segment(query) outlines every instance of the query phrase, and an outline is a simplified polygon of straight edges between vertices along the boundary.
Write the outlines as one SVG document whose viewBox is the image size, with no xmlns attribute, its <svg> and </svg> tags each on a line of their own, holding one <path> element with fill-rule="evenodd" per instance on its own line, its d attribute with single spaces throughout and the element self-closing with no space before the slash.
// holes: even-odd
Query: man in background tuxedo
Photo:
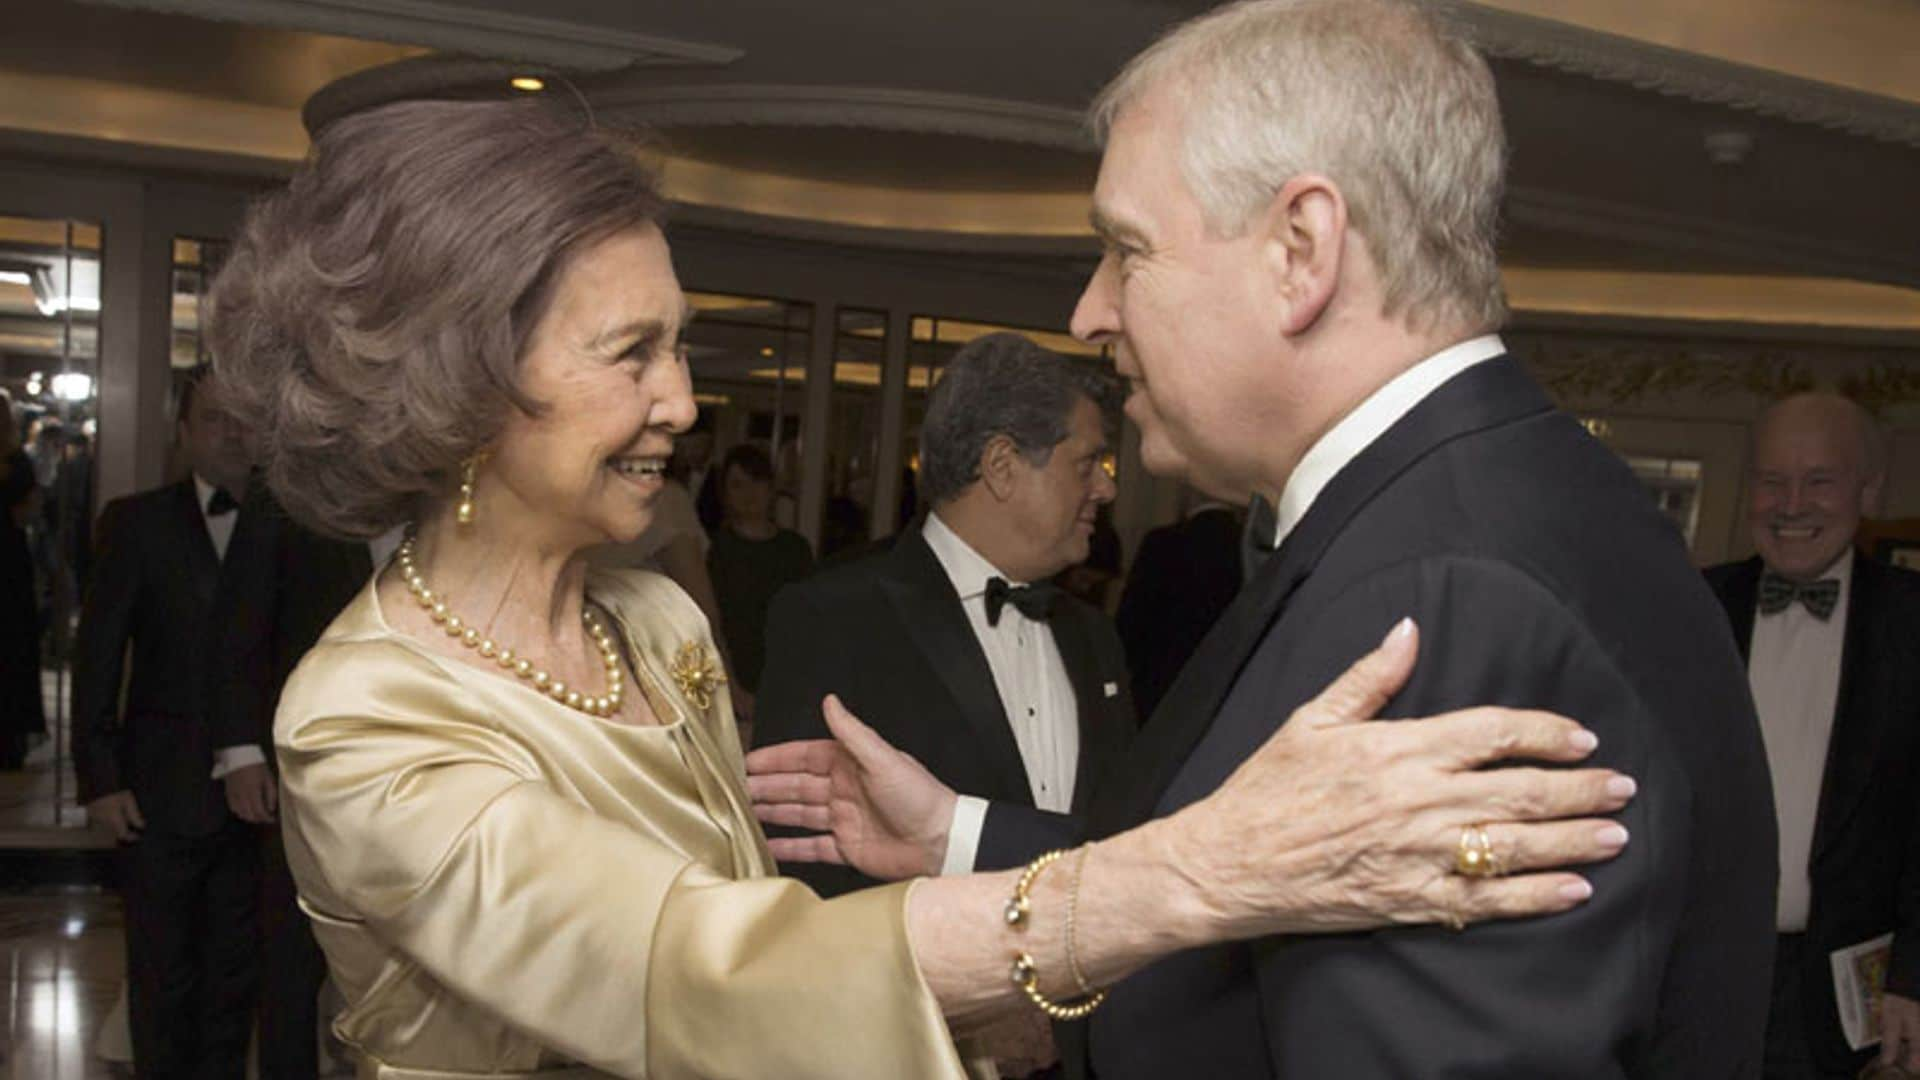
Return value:
<svg viewBox="0 0 1920 1080">
<path fill-rule="evenodd" d="M 1121 646 L 1106 616 L 1048 585 L 1049 578 L 1086 557 L 1096 511 L 1115 494 L 1106 466 L 1114 384 L 1094 367 L 1051 354 L 1015 333 L 979 337 L 955 354 L 930 396 L 921 436 L 919 489 L 932 508 L 921 524 L 885 550 L 825 571 L 778 593 L 767 618 L 767 658 L 756 715 L 755 745 L 827 737 L 821 700 L 830 693 L 960 795 L 941 862 L 915 869 L 930 874 L 1001 868 L 1026 860 L 1036 834 L 1069 837 L 1078 829 L 1066 815 L 1084 805 L 1093 779 L 1131 736 L 1134 720 Z M 785 866 L 826 896 L 873 882 L 844 866 Z"/>
<path fill-rule="evenodd" d="M 1865 409 L 1835 394 L 1804 394 L 1775 404 L 1755 430 L 1748 519 L 1758 557 L 1707 571 L 1747 663 L 1771 769 L 1779 835 L 1780 888 L 1775 913 L 1778 940 L 1767 1032 L 1767 1078 L 1853 1077 L 1870 1054 L 1851 1050 L 1840 1027 L 1831 953 L 1892 932 L 1893 944 L 1881 1014 L 1882 1058 L 1920 1073 L 1920 838 L 1920 575 L 1856 556 L 1853 544 L 1863 511 L 1877 501 L 1885 475 L 1879 435 Z"/>
<path fill-rule="evenodd" d="M 202 371 L 191 374 L 180 390 L 178 432 L 191 475 L 176 483 L 110 502 L 101 514 L 93 578 L 82 608 L 74 655 L 74 751 L 80 798 L 91 821 L 121 842 L 131 1030 L 137 1072 L 142 1076 L 242 1077 L 244 1070 L 254 993 L 255 848 L 247 827 L 228 812 L 221 787 L 213 778 L 214 756 L 206 699 L 208 666 L 222 659 L 209 651 L 211 619 L 248 470 L 240 432 L 213 399 Z"/>
<path fill-rule="evenodd" d="M 259 945 L 262 973 L 259 1004 L 259 1072 L 263 1080 L 312 1080 L 317 1074 L 318 992 L 326 976 L 325 962 L 304 915 L 286 861 L 277 820 L 278 794 L 271 729 L 281 687 L 307 650 L 399 544 L 399 530 L 370 543 L 341 541 L 319 536 L 294 523 L 256 480 L 242 508 L 227 558 L 226 579 L 212 618 L 214 653 L 220 659 L 210 677 L 209 715 L 215 749 L 214 776 L 222 781 L 228 808 L 253 827 L 260 860 Z"/>
<path fill-rule="evenodd" d="M 1114 621 L 1125 648 L 1136 705 L 1141 714 L 1151 716 L 1169 686 L 1244 583 L 1241 553 L 1244 532 L 1243 515 L 1226 503 L 1203 498 L 1178 522 L 1149 531 L 1143 538 L 1131 566 Z"/>
</svg>

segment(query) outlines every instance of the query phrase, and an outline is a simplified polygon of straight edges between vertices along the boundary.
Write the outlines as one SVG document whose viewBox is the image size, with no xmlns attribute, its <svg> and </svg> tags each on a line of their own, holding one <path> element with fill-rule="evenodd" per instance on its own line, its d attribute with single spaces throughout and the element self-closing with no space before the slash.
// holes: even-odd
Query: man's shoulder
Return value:
<svg viewBox="0 0 1920 1080">
<path fill-rule="evenodd" d="M 132 531 L 145 532 L 158 526 L 167 519 L 170 505 L 181 496 L 180 483 L 171 483 L 110 499 L 103 507 L 98 518 L 102 530 L 109 538 Z"/>
<path fill-rule="evenodd" d="M 889 546 L 840 561 L 823 564 L 807 577 L 787 585 L 778 592 L 776 602 L 783 605 L 804 604 L 835 611 L 852 602 L 869 600 L 876 597 L 883 582 L 897 576 L 896 552 Z M 804 547 L 804 538 L 796 537 Z"/>
<path fill-rule="evenodd" d="M 1757 579 L 1760 569 L 1760 564 L 1757 557 L 1715 564 L 1706 568 L 1701 572 L 1711 588 L 1717 593 L 1723 593 L 1743 577 L 1753 577 Z"/>
</svg>

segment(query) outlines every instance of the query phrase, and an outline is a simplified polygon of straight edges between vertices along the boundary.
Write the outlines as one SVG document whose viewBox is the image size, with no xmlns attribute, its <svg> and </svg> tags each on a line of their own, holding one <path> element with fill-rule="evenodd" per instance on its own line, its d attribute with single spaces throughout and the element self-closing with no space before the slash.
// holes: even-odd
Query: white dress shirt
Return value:
<svg viewBox="0 0 1920 1080">
<path fill-rule="evenodd" d="M 218 780 L 242 768 L 266 763 L 265 755 L 257 744 L 245 743 L 218 748 L 215 752 L 215 764 L 211 778 Z M 367 542 L 372 565 L 376 577 L 405 537 L 405 526 L 394 528 Z M 227 530 L 229 537 L 237 514 L 228 516 Z"/>
<path fill-rule="evenodd" d="M 1775 615 L 1756 612 L 1749 653 L 1749 681 L 1761 726 L 1772 778 L 1779 837 L 1779 880 L 1776 915 L 1779 932 L 1802 932 L 1806 927 L 1810 903 L 1809 863 L 1830 738 L 1837 707 L 1854 556 L 1850 547 L 1821 578 L 1836 578 L 1840 585 L 1838 602 L 1829 619 L 1820 620 L 1797 600 Z"/>
<path fill-rule="evenodd" d="M 1429 395 L 1450 379 L 1471 367 L 1506 353 L 1505 345 L 1497 335 L 1483 335 L 1452 346 L 1416 364 L 1382 386 L 1327 431 L 1307 451 L 1289 477 L 1278 499 L 1273 530 L 1266 538 L 1269 547 L 1277 549 L 1312 506 L 1321 492 L 1349 463 Z"/>
<path fill-rule="evenodd" d="M 985 655 L 1023 762 L 1037 809 L 1064 813 L 1071 808 L 1079 753 L 1078 703 L 1049 625 L 1026 616 L 1010 603 L 1004 607 L 997 625 L 988 625 L 984 593 L 989 577 L 1006 577 L 933 513 L 928 515 L 922 534 L 959 595 L 966 616 Z M 988 803 L 978 797 L 960 796 L 950 831 L 942 874 L 967 873 L 973 869 Z"/>
</svg>

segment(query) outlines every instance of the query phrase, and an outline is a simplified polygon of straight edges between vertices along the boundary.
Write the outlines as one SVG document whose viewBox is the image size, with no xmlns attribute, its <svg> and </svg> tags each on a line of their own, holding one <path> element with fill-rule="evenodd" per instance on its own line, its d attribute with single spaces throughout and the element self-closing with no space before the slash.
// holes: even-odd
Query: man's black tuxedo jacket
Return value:
<svg viewBox="0 0 1920 1080">
<path fill-rule="evenodd" d="M 1244 584 L 1241 555 L 1243 528 L 1238 515 L 1224 507 L 1214 507 L 1145 534 L 1133 561 L 1114 622 L 1126 650 L 1136 704 L 1141 712 L 1150 714 L 1192 654 Z"/>
<path fill-rule="evenodd" d="M 1834 950 L 1895 931 L 1895 950 L 1886 985 L 1897 994 L 1920 999 L 1920 798 L 1920 575 L 1861 557 L 1854 563 L 1843 649 L 1840 689 L 1827 755 L 1809 868 L 1812 889 L 1806 943 L 1803 993 L 1809 1009 L 1808 1036 L 1812 1051 L 1825 1070 L 1854 1072 L 1870 1054 L 1849 1051 L 1839 1025 L 1829 955 Z M 1724 606 L 1743 657 L 1750 649 L 1762 563 L 1757 559 L 1711 568 L 1707 579 Z"/>
<path fill-rule="evenodd" d="M 273 763 L 272 723 L 281 686 L 323 631 L 368 582 L 373 570 L 367 545 L 323 538 L 295 524 L 258 484 L 243 505 L 226 557 L 227 585 L 217 601 L 214 619 L 215 653 L 222 658 L 210 676 L 209 709 L 216 748 L 246 744 L 257 745 Z"/>
<path fill-rule="evenodd" d="M 829 736 L 821 715 L 821 699 L 831 691 L 893 746 L 912 755 L 958 793 L 991 800 L 976 859 L 981 870 L 1018 865 L 1044 847 L 1072 842 L 1081 830 L 1076 820 L 1035 810 L 1029 781 L 986 658 L 951 581 L 916 526 L 889 548 L 821 572 L 778 593 L 767 617 L 766 666 L 756 704 L 755 745 Z M 1082 808 L 1096 777 L 1129 740 L 1136 726 L 1120 644 L 1107 618 L 1063 593 L 1048 620 L 1077 700 L 1080 743 L 1073 807 Z M 783 866 L 827 896 L 872 884 L 872 880 L 841 867 Z"/>
<path fill-rule="evenodd" d="M 1739 658 L 1718 609 L 1673 529 L 1623 464 L 1552 405 L 1512 359 L 1477 364 L 1434 391 L 1340 472 L 1223 616 L 1090 808 L 1090 828 L 1099 836 L 1175 810 L 1210 794 L 1286 717 L 1372 648 L 1403 615 L 1417 619 L 1422 638 L 1416 671 L 1384 715 L 1423 716 L 1483 704 L 1551 709 L 1578 719 L 1599 735 L 1595 762 L 1637 777 L 1640 794 L 1620 817 L 1633 839 L 1617 860 L 1587 869 L 1597 893 L 1570 915 L 1522 921 L 1271 939 L 1176 954 L 1124 980 L 1086 1028 L 1060 1032 L 1070 1070 L 1084 1069 L 1087 1042 L 1099 1080 L 1184 1076 L 1355 1080 L 1757 1076 L 1768 994 L 1776 856 L 1769 773 Z"/>
<path fill-rule="evenodd" d="M 100 516 L 94 574 L 83 605 L 74 655 L 74 751 L 80 799 L 84 802 L 121 790 L 131 790 L 150 829 L 181 835 L 210 835 L 228 821 L 223 791 L 211 777 L 214 751 L 205 708 L 210 636 L 210 619 L 224 572 L 202 514 L 195 483 L 190 479 L 110 502 Z M 124 710 L 121 704 L 123 674 L 127 676 Z"/>
</svg>

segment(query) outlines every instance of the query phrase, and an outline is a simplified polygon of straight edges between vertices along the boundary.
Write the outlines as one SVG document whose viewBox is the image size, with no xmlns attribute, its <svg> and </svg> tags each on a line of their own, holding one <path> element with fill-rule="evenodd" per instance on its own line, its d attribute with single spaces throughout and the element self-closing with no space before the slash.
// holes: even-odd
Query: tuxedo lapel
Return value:
<svg viewBox="0 0 1920 1080">
<path fill-rule="evenodd" d="M 1722 600 L 1727 612 L 1734 637 L 1743 662 L 1750 661 L 1752 635 L 1756 617 L 1758 583 L 1762 568 L 1761 560 L 1756 557 L 1745 562 L 1727 579 L 1726 590 Z"/>
<path fill-rule="evenodd" d="M 1264 562 L 1183 668 L 1134 744 L 1125 766 L 1098 792 L 1090 813 L 1090 834 L 1099 839 L 1151 818 L 1161 797 L 1212 725 L 1214 716 L 1248 660 L 1294 594 L 1350 520 L 1384 488 L 1415 462 L 1453 439 L 1553 408 L 1551 403 L 1512 358 L 1502 357 L 1474 366 L 1435 390 L 1333 478 L 1275 553 Z"/>
<path fill-rule="evenodd" d="M 1031 786 L 986 657 L 950 580 L 934 554 L 917 530 L 896 542 L 889 574 L 882 580 L 883 588 L 921 654 L 928 659 L 957 708 L 971 728 L 978 747 L 988 757 L 1003 787 L 994 797 L 1032 806 Z"/>
<path fill-rule="evenodd" d="M 1879 582 L 1882 568 L 1864 556 L 1856 555 L 1848 599 L 1848 620 L 1843 643 L 1840 682 L 1824 771 L 1810 860 L 1814 862 L 1842 831 L 1865 791 L 1883 735 L 1880 710 L 1875 708 L 1874 665 L 1871 658 L 1881 635 L 1890 629 L 1882 627 Z"/>
</svg>

